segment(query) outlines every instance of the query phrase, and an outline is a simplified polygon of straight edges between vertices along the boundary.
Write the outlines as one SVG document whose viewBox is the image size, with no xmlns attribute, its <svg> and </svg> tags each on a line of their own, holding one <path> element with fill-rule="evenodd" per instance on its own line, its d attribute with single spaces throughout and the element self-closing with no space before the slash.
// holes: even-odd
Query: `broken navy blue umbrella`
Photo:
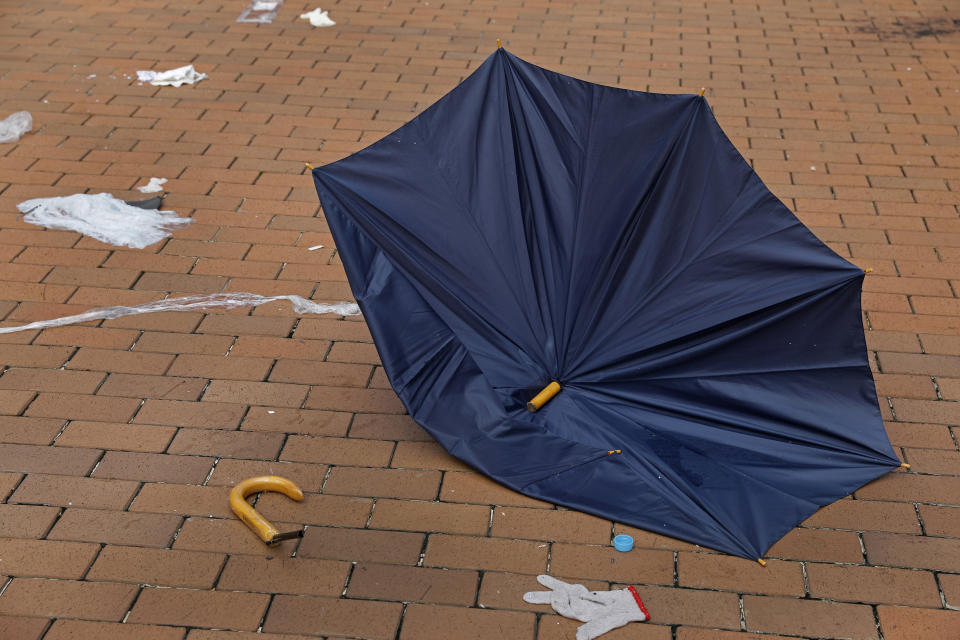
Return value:
<svg viewBox="0 0 960 640">
<path fill-rule="evenodd" d="M 759 559 L 775 541 L 818 509 L 901 465 L 885 433 L 867 359 L 859 304 L 864 272 L 827 248 L 770 192 L 721 131 L 704 97 L 636 92 L 596 85 L 542 69 L 499 49 L 455 89 L 397 131 L 345 159 L 312 170 L 317 190 L 355 297 L 368 323 L 390 382 L 411 414 L 449 453 L 523 494 L 743 557 Z"/>
</svg>

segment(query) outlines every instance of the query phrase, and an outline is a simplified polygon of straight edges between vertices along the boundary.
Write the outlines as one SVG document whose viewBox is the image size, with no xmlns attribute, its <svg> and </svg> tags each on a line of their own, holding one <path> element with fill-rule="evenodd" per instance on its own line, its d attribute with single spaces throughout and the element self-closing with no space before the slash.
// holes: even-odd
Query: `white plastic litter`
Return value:
<svg viewBox="0 0 960 640">
<path fill-rule="evenodd" d="M 25 133 L 32 131 L 33 127 L 32 115 L 27 111 L 20 111 L 12 114 L 0 122 L 0 143 L 6 143 L 15 142 L 21 138 Z"/>
<path fill-rule="evenodd" d="M 328 15 L 328 11 L 323 11 L 320 7 L 310 12 L 299 15 L 301 19 L 308 19 L 313 27 L 324 27 L 333 26 L 336 24 Z"/>
<path fill-rule="evenodd" d="M 196 295 L 166 299 L 133 306 L 114 306 L 97 308 L 78 314 L 16 326 L 0 328 L 0 333 L 7 333 L 56 327 L 96 320 L 148 313 L 174 311 L 202 311 L 218 309 L 225 310 L 241 307 L 256 306 L 278 300 L 289 300 L 295 313 L 299 315 L 332 313 L 347 316 L 361 314 L 357 304 L 344 302 L 331 304 L 314 302 L 297 295 L 266 296 L 243 292 Z"/>
<path fill-rule="evenodd" d="M 165 178 L 151 177 L 149 182 L 146 186 L 137 187 L 138 190 L 143 193 L 155 193 L 163 190 L 162 185 L 169 181 Z"/>
<path fill-rule="evenodd" d="M 278 13 L 280 8 L 283 4 L 283 0 L 252 0 L 237 19 L 237 22 L 246 23 L 257 23 L 264 24 L 271 23 Z"/>
<path fill-rule="evenodd" d="M 89 74 L 86 79 L 89 79 L 96 78 L 96 74 Z"/>
<path fill-rule="evenodd" d="M 18 209 L 23 213 L 26 222 L 49 228 L 76 231 L 106 243 L 135 248 L 144 248 L 169 236 L 171 231 L 187 227 L 193 219 L 178 217 L 174 211 L 147 210 L 129 205 L 107 193 L 94 194 L 75 194 L 69 196 L 33 199 L 18 204 Z"/>
<path fill-rule="evenodd" d="M 316 245 L 308 248 L 308 251 L 314 251 L 323 248 L 323 245 Z"/>
<path fill-rule="evenodd" d="M 171 86 L 178 87 L 184 84 L 193 84 L 208 77 L 206 73 L 197 73 L 192 64 L 162 72 L 147 70 L 137 70 L 137 79 L 141 82 L 148 82 L 152 85 L 157 86 Z"/>
</svg>

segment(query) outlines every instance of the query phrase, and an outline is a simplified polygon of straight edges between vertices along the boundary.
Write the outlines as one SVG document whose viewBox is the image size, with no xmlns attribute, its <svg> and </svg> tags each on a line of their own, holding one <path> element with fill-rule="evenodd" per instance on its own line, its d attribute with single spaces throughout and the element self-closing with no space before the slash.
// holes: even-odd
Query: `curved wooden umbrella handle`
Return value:
<svg viewBox="0 0 960 640">
<path fill-rule="evenodd" d="M 229 497 L 230 507 L 237 517 L 255 532 L 268 545 L 276 544 L 283 540 L 303 536 L 303 529 L 293 532 L 281 533 L 246 501 L 246 497 L 250 494 L 267 491 L 279 492 L 296 501 L 302 501 L 304 496 L 299 487 L 288 479 L 278 476 L 260 476 L 247 479 L 240 482 L 232 489 Z"/>
</svg>

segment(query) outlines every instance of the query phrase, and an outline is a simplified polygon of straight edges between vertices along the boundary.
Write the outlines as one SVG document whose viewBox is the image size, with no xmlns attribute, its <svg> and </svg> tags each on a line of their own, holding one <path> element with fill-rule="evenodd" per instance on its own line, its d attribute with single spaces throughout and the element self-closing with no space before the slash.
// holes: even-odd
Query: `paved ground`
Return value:
<svg viewBox="0 0 960 640">
<path fill-rule="evenodd" d="M 550 68 L 602 83 L 667 92 L 692 92 L 704 85 L 723 127 L 776 193 L 836 251 L 873 270 L 864 287 L 865 326 L 890 437 L 913 470 L 891 474 L 817 514 L 770 550 L 768 568 L 637 531 L 639 549 L 619 557 L 605 545 L 619 525 L 534 501 L 500 488 L 446 455 L 407 417 L 386 382 L 363 322 L 333 316 L 296 318 L 284 302 L 227 313 L 169 313 L 2 336 L 0 396 L 0 636 L 5 640 L 125 639 L 150 640 L 291 640 L 305 636 L 416 640 L 572 639 L 575 625 L 520 601 L 542 570 L 600 587 L 636 583 L 655 621 L 611 633 L 608 640 L 729 640 L 779 637 L 932 640 L 960 639 L 960 221 L 957 208 L 960 185 L 960 15 L 939 2 L 675 1 L 341 0 L 327 8 L 338 26 L 315 30 L 295 16 L 314 5 L 288 0 L 273 25 L 237 25 L 245 0 L 168 3 L 163 0 L 6 1 L 0 7 L 0 118 L 19 108 L 32 111 L 38 129 L 15 145 L 0 145 L 0 316 L 7 325 L 65 315 L 96 306 L 141 303 L 174 294 L 238 291 L 342 300 L 350 296 L 303 162 L 326 163 L 379 138 L 449 90 L 502 41 L 515 53 Z M 196 220 L 188 229 L 144 250 L 119 250 L 70 232 L 41 230 L 17 219 L 15 204 L 36 196 L 106 191 L 131 199 L 150 176 L 168 177 L 168 206 Z M 268 552 L 227 511 L 227 486 L 267 470 L 293 478 L 310 493 L 302 506 L 268 496 L 260 509 L 275 521 L 310 525 L 304 539 Z M 141 87 L 124 75 L 190 63 L 211 77 L 193 88 Z"/>
</svg>

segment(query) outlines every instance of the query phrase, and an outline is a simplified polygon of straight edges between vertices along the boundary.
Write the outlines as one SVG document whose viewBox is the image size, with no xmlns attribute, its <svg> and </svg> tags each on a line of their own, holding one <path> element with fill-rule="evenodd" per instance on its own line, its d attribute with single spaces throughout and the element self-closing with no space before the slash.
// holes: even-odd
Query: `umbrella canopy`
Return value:
<svg viewBox="0 0 960 640">
<path fill-rule="evenodd" d="M 809 514 L 900 465 L 884 431 L 866 355 L 859 300 L 864 272 L 827 248 L 769 191 L 724 135 L 703 97 L 635 92 L 592 84 L 538 68 L 500 48 L 454 90 L 407 124 L 364 150 L 313 171 L 318 193 L 356 299 L 364 312 L 390 382 L 411 414 L 447 451 L 500 482 L 524 494 L 741 556 L 755 558 Z M 525 404 L 552 380 L 563 389 L 535 414 Z"/>
</svg>

